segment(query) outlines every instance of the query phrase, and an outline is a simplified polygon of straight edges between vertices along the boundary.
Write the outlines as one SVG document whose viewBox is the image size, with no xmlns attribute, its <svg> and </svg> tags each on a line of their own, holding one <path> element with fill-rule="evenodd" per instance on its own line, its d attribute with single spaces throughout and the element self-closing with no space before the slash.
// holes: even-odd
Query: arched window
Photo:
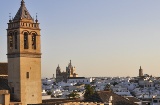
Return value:
<svg viewBox="0 0 160 105">
<path fill-rule="evenodd" d="M 28 33 L 26 31 L 24 34 L 24 49 L 28 49 Z"/>
<path fill-rule="evenodd" d="M 36 34 L 32 34 L 32 49 L 36 49 Z"/>
<path fill-rule="evenodd" d="M 14 34 L 15 40 L 14 38 L 15 42 L 15 49 L 17 49 L 17 35 L 18 35 L 16 31 Z"/>
<path fill-rule="evenodd" d="M 9 45 L 10 49 L 13 48 L 13 34 L 11 32 L 9 35 Z"/>
</svg>

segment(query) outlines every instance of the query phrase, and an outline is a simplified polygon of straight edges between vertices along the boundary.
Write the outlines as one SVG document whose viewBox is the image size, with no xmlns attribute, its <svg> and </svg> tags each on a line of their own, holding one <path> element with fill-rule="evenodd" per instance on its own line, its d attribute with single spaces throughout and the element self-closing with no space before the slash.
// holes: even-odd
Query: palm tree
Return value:
<svg viewBox="0 0 160 105">
<path fill-rule="evenodd" d="M 85 99 L 87 99 L 88 98 L 95 93 L 95 89 L 90 85 L 86 85 L 85 88 L 84 100 Z"/>
</svg>

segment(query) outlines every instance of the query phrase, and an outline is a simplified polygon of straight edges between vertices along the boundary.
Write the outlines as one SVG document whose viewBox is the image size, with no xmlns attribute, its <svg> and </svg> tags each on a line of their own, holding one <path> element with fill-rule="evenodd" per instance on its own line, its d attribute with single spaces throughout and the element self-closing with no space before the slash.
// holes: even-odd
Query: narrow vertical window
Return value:
<svg viewBox="0 0 160 105">
<path fill-rule="evenodd" d="M 17 49 L 17 32 L 15 32 L 15 49 Z"/>
<path fill-rule="evenodd" d="M 14 87 L 12 87 L 12 93 L 14 93 Z"/>
<path fill-rule="evenodd" d="M 26 73 L 26 78 L 29 78 L 29 72 Z"/>
<path fill-rule="evenodd" d="M 9 38 L 9 47 L 12 48 L 13 48 L 13 37 L 12 33 L 10 33 Z"/>
<path fill-rule="evenodd" d="M 24 49 L 28 49 L 28 33 L 25 32 L 24 35 Z"/>
<path fill-rule="evenodd" d="M 32 34 L 32 49 L 36 49 L 36 34 Z"/>
</svg>

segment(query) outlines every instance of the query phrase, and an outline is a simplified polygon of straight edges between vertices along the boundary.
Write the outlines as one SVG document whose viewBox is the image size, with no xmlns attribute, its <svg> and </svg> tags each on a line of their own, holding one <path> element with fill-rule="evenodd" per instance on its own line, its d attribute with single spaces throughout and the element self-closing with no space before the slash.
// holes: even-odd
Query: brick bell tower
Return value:
<svg viewBox="0 0 160 105">
<path fill-rule="evenodd" d="M 10 86 L 12 99 L 16 101 L 22 102 L 22 105 L 43 103 L 42 102 L 41 85 L 41 50 L 40 33 L 39 22 L 38 24 L 37 15 L 35 22 L 34 20 L 31 16 L 26 7 L 25 4 L 24 0 L 21 0 L 21 5 L 17 13 L 14 18 L 9 20 L 7 32 L 7 47 L 8 67 L 8 85 Z"/>
</svg>

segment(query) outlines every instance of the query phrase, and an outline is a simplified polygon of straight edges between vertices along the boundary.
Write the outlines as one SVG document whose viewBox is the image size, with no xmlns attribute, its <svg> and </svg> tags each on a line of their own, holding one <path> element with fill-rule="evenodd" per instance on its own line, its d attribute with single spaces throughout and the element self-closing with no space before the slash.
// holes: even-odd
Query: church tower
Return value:
<svg viewBox="0 0 160 105">
<path fill-rule="evenodd" d="M 140 65 L 139 73 L 139 77 L 142 77 L 143 75 L 143 70 Z"/>
<path fill-rule="evenodd" d="M 68 67 L 66 67 L 67 78 L 72 77 L 78 77 L 78 74 L 75 73 L 75 70 L 76 68 L 72 66 L 71 59 L 70 62 L 68 65 Z"/>
<path fill-rule="evenodd" d="M 25 4 L 24 0 L 21 0 L 21 5 L 17 13 L 13 19 L 10 18 L 8 25 L 7 34 L 7 47 L 8 67 L 8 85 L 10 86 L 12 99 L 16 101 L 22 102 L 22 105 L 33 104 L 42 103 L 41 84 L 41 52 L 40 31 L 39 24 L 37 18 L 37 16 L 35 22 L 34 20 L 31 16 L 26 7 Z"/>
</svg>

